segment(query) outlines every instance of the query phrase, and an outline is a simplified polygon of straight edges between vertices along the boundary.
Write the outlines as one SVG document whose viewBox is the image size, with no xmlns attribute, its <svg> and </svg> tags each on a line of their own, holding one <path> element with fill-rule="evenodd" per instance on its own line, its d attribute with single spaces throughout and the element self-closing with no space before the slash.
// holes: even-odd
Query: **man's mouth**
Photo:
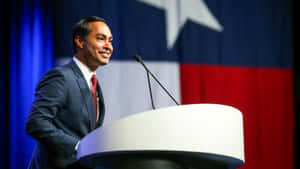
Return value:
<svg viewBox="0 0 300 169">
<path fill-rule="evenodd" d="M 106 52 L 100 51 L 99 54 L 101 55 L 105 58 L 109 58 L 110 56 L 110 52 Z"/>
</svg>

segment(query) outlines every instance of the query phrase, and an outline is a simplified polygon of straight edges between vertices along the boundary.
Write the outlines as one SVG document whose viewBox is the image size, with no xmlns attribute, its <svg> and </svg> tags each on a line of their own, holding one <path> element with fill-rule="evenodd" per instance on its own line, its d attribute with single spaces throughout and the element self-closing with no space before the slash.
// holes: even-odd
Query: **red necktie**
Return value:
<svg viewBox="0 0 300 169">
<path fill-rule="evenodd" d="M 93 91 L 92 95 L 93 93 L 93 97 L 95 112 L 95 120 L 94 123 L 96 128 L 97 116 L 97 111 L 98 113 L 97 109 L 98 111 L 97 106 L 97 92 L 96 94 L 97 90 L 97 79 L 95 74 L 94 74 L 91 79 L 92 83 Z"/>
</svg>

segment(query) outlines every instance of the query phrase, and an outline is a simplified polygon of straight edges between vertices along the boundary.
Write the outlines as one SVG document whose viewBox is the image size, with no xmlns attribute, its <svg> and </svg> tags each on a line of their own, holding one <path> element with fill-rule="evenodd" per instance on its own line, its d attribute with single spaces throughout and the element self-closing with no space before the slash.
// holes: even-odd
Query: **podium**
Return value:
<svg viewBox="0 0 300 169">
<path fill-rule="evenodd" d="M 239 110 L 231 106 L 215 104 L 192 104 L 163 108 L 144 112 L 129 116 L 99 128 L 90 133 L 82 139 L 78 148 L 77 156 L 78 162 L 83 165 L 95 168 L 101 166 L 108 169 L 113 168 L 140 168 L 138 167 L 127 167 L 127 162 L 139 165 L 139 160 L 144 161 L 151 160 L 159 163 L 162 161 L 167 163 L 171 162 L 190 169 L 211 168 L 227 168 L 231 169 L 240 167 L 245 163 L 244 152 L 243 119 L 242 114 Z"/>
</svg>

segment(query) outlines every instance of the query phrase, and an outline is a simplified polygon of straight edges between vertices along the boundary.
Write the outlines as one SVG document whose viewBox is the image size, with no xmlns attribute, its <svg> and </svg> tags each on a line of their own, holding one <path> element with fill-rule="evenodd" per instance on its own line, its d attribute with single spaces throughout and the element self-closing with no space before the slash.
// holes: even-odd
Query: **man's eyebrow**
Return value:
<svg viewBox="0 0 300 169">
<path fill-rule="evenodd" d="M 106 37 L 108 36 L 102 33 L 97 33 L 96 36 L 102 36 Z M 110 38 L 109 36 L 109 38 L 113 39 L 112 35 Z"/>
</svg>

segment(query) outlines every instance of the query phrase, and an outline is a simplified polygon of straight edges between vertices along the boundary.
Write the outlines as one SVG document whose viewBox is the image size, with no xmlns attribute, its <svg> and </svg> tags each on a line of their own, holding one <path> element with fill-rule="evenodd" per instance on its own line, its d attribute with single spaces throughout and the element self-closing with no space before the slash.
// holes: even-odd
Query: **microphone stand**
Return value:
<svg viewBox="0 0 300 169">
<path fill-rule="evenodd" d="M 176 104 L 176 105 L 180 105 L 175 99 L 168 91 L 159 81 L 151 72 L 147 67 L 142 60 L 142 58 L 138 55 L 134 55 L 134 59 L 135 58 L 137 62 L 141 63 L 149 75 L 150 74 L 153 78 L 161 87 L 169 96 Z M 150 88 L 150 91 L 152 94 L 151 90 Z M 152 95 L 151 93 L 151 97 L 152 99 Z M 153 105 L 153 100 L 152 103 Z"/>
<path fill-rule="evenodd" d="M 153 101 L 153 98 L 151 86 L 149 74 L 149 72 L 147 72 L 147 77 L 149 89 L 151 101 L 152 107 L 152 109 L 156 110 L 154 109 L 156 109 Z"/>
</svg>

